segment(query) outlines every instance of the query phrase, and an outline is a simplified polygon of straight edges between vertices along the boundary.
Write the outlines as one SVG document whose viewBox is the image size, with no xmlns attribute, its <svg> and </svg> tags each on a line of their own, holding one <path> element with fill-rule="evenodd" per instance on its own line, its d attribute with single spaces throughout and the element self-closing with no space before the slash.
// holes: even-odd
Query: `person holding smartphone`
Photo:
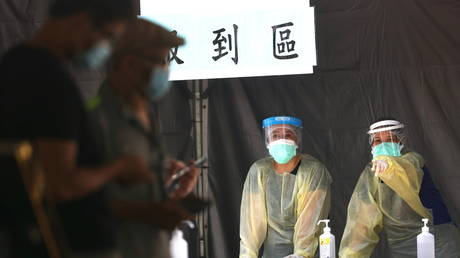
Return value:
<svg viewBox="0 0 460 258">
<path fill-rule="evenodd" d="M 150 184 L 138 185 L 127 187 L 116 183 L 109 185 L 109 197 L 114 211 L 119 220 L 119 226 L 117 236 L 121 253 L 124 258 L 148 258 L 159 257 L 166 258 L 170 257 L 169 246 L 171 231 L 184 220 L 190 219 L 192 215 L 186 208 L 181 205 L 180 201 L 189 195 L 196 184 L 199 171 L 193 164 L 189 164 L 190 170 L 179 178 L 179 187 L 170 192 L 166 191 L 167 184 L 171 176 L 186 166 L 183 161 L 171 160 L 166 160 L 164 151 L 160 143 L 157 111 L 153 107 L 152 103 L 161 98 L 168 90 L 170 86 L 168 79 L 168 67 L 166 60 L 169 49 L 183 44 L 183 39 L 175 36 L 162 27 L 143 19 L 137 19 L 127 26 L 126 32 L 115 46 L 114 53 L 107 79 L 100 89 L 99 95 L 90 101 L 88 107 L 101 125 L 105 148 L 105 156 L 107 160 L 115 159 L 119 156 L 130 154 L 140 155 L 147 160 L 155 177 Z"/>
</svg>

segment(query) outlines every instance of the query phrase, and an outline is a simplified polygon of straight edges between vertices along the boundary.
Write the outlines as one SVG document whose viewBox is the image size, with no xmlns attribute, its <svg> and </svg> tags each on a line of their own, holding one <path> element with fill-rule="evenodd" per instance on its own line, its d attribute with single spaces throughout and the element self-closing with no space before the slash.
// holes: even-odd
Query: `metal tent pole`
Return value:
<svg viewBox="0 0 460 258">
<path fill-rule="evenodd" d="M 196 159 L 202 156 L 208 156 L 208 99 L 206 95 L 206 91 L 208 87 L 208 80 L 196 80 L 188 82 L 188 88 L 192 94 L 191 105 L 192 118 L 193 122 L 192 136 L 194 140 L 195 146 L 194 150 Z M 198 228 L 199 240 L 199 258 L 208 258 L 208 249 L 209 245 L 208 236 L 208 220 L 209 212 L 207 208 L 206 210 L 196 216 L 196 220 Z M 200 176 L 194 193 L 201 199 L 209 199 L 208 162 L 206 162 L 201 170 Z"/>
</svg>

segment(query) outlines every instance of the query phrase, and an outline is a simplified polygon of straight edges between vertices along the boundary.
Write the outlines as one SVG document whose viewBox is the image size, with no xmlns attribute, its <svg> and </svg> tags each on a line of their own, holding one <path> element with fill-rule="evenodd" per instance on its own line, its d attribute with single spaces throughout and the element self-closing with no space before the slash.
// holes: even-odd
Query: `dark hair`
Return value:
<svg viewBox="0 0 460 258">
<path fill-rule="evenodd" d="M 135 17 L 133 2 L 133 0 L 54 0 L 54 2 L 51 6 L 49 12 L 50 18 L 63 18 L 81 13 L 87 13 L 95 24 L 102 24 L 118 20 L 130 19 Z"/>
</svg>

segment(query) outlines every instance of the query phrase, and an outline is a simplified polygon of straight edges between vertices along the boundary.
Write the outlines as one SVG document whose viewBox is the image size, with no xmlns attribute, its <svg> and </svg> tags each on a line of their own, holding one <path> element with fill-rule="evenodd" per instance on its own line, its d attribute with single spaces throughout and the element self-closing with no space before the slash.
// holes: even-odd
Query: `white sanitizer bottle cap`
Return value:
<svg viewBox="0 0 460 258">
<path fill-rule="evenodd" d="M 317 224 L 318 225 L 322 222 L 324 222 L 326 225 L 323 230 L 324 233 L 329 232 L 331 231 L 330 226 L 329 228 L 328 223 L 331 221 L 328 219 L 324 219 L 326 220 L 319 220 Z"/>
<path fill-rule="evenodd" d="M 422 219 L 422 220 L 424 224 L 424 226 L 422 228 L 422 232 L 429 232 L 429 227 L 427 225 L 429 221 L 429 219 L 425 218 Z"/>
</svg>

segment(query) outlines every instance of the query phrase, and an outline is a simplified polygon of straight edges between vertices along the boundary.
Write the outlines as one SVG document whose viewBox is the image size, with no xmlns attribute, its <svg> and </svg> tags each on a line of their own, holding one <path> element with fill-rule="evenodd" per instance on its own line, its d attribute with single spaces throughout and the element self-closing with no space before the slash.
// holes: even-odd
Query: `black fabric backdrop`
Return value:
<svg viewBox="0 0 460 258">
<path fill-rule="evenodd" d="M 338 246 L 345 225 L 347 205 L 357 180 L 366 162 L 370 161 L 370 150 L 366 133 L 369 123 L 381 116 L 393 116 L 407 124 L 408 146 L 421 153 L 424 157 L 435 181 L 449 204 L 451 214 L 459 218 L 460 196 L 458 189 L 460 182 L 460 116 L 458 112 L 460 105 L 460 1 L 394 0 L 315 0 L 318 61 L 318 67 L 313 75 L 268 77 L 221 80 L 211 80 L 209 93 L 210 149 L 210 181 L 216 204 L 211 211 L 211 227 L 213 246 L 212 257 L 237 257 L 239 246 L 239 209 L 242 186 L 251 163 L 267 154 L 263 140 L 261 119 L 274 115 L 291 115 L 301 118 L 304 123 L 302 149 L 324 162 L 333 177 L 331 219 Z M 389 257 L 387 247 L 382 243 L 375 253 L 375 257 Z"/>
<path fill-rule="evenodd" d="M 371 121 L 381 116 L 393 116 L 407 124 L 408 146 L 424 155 L 433 177 L 448 203 L 451 214 L 460 222 L 460 173 L 457 169 L 460 165 L 460 116 L 457 112 L 460 104 L 460 0 L 315 0 L 311 3 L 316 7 L 316 19 L 318 66 L 312 75 L 214 80 L 209 80 L 209 117 L 210 185 L 215 204 L 210 211 L 211 257 L 233 258 L 238 256 L 239 242 L 239 207 L 243 182 L 251 163 L 267 155 L 260 124 L 263 118 L 274 115 L 292 115 L 301 118 L 304 123 L 302 149 L 324 162 L 333 177 L 331 219 L 338 246 L 345 223 L 347 205 L 357 179 L 364 165 L 370 158 L 368 140 L 365 133 Z M 160 105 L 162 129 L 166 145 L 171 155 L 188 158 L 194 143 L 190 138 L 191 122 L 185 83 L 179 83 Z M 0 55 L 10 46 L 29 37 L 45 18 L 48 0 L 0 0 Z M 99 71 L 93 72 L 75 71 L 84 97 L 93 96 L 105 73 Z M 376 252 L 375 257 L 389 257 L 384 242 Z"/>
</svg>

